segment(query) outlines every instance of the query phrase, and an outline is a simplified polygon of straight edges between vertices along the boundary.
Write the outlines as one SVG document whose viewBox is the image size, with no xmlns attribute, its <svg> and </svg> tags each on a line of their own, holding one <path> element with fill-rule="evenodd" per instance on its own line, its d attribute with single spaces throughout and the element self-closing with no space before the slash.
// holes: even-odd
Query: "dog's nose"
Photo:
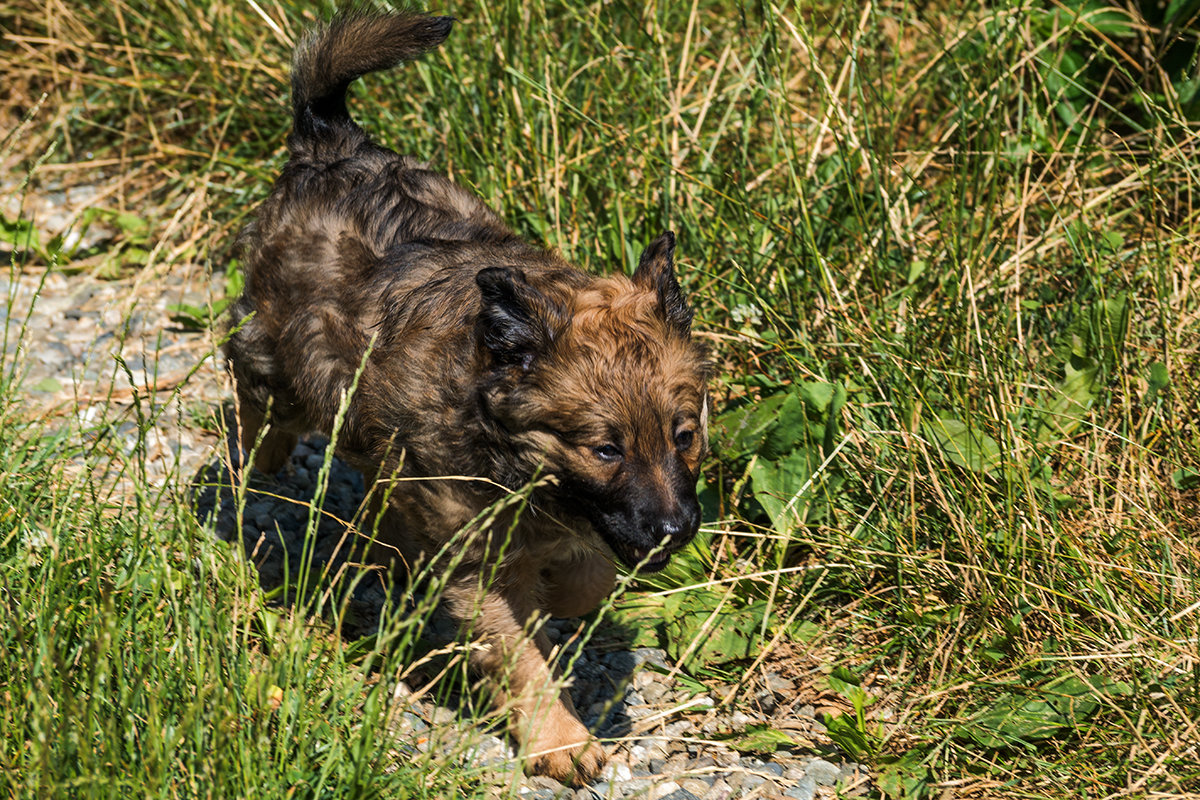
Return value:
<svg viewBox="0 0 1200 800">
<path fill-rule="evenodd" d="M 663 521 L 659 527 L 659 537 L 661 542 L 678 544 L 683 537 L 685 528 L 680 522 L 674 521 Z"/>
<path fill-rule="evenodd" d="M 671 550 L 677 549 L 688 543 L 694 536 L 699 526 L 700 514 L 698 506 L 687 505 L 679 514 L 660 520 L 656 531 L 658 542 Z"/>
</svg>

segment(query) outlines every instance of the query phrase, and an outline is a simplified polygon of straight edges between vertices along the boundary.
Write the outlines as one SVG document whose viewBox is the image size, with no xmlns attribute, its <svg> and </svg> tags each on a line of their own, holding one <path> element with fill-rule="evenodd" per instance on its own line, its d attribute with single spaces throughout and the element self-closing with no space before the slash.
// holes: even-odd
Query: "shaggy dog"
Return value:
<svg viewBox="0 0 1200 800">
<path fill-rule="evenodd" d="M 565 690 L 555 691 L 548 638 L 532 624 L 544 615 L 577 616 L 594 609 L 615 584 L 615 562 L 646 571 L 660 568 L 697 533 L 700 516 L 695 485 L 706 446 L 706 356 L 690 335 L 691 315 L 674 275 L 674 236 L 664 233 L 647 247 L 633 276 L 589 277 L 553 253 L 521 241 L 479 198 L 417 161 L 372 143 L 346 112 L 345 93 L 353 79 L 429 52 L 449 35 L 452 19 L 411 14 L 345 14 L 309 36 L 295 52 L 292 77 L 293 123 L 288 162 L 239 243 L 246 272 L 246 291 L 233 307 L 233 331 L 225 350 L 238 387 L 244 448 L 258 447 L 257 467 L 272 474 L 283 465 L 301 432 L 337 430 L 337 453 L 387 487 L 373 558 L 425 564 L 451 541 L 455 550 L 444 603 L 473 641 L 470 664 L 489 681 L 497 702 L 509 708 L 510 731 L 528 754 L 527 769 L 562 780 L 591 779 L 605 762 L 603 750 L 582 725 Z M 501 503 L 520 489 L 527 503 Z"/>
</svg>

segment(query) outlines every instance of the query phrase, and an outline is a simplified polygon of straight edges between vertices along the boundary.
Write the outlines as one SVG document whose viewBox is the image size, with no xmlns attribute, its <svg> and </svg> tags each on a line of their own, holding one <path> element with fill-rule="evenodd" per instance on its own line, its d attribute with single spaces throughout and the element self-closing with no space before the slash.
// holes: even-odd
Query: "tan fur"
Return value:
<svg viewBox="0 0 1200 800">
<path fill-rule="evenodd" d="M 293 75 L 294 123 L 288 163 L 240 241 L 247 276 L 246 291 L 233 307 L 234 330 L 226 349 L 242 409 L 244 448 L 261 440 L 257 466 L 270 472 L 280 468 L 300 432 L 333 430 L 345 396 L 349 397 L 336 443 L 339 454 L 389 490 L 385 509 L 374 492 L 375 511 L 382 514 L 374 559 L 413 568 L 444 552 L 450 580 L 443 599 L 473 643 L 471 666 L 488 679 L 497 703 L 511 708 L 510 726 L 532 770 L 563 780 L 592 778 L 604 762 L 603 750 L 585 729 L 547 662 L 550 642 L 534 628 L 544 615 L 586 615 L 613 589 L 616 562 L 653 571 L 694 536 L 700 520 L 694 484 L 707 446 L 706 354 L 690 337 L 691 316 L 674 275 L 674 236 L 665 233 L 648 246 L 633 276 L 589 277 L 557 255 L 522 241 L 478 198 L 417 161 L 374 145 L 348 116 L 341 96 L 351 79 L 434 47 L 450 32 L 449 20 L 404 14 L 343 16 L 308 38 L 296 53 Z"/>
</svg>

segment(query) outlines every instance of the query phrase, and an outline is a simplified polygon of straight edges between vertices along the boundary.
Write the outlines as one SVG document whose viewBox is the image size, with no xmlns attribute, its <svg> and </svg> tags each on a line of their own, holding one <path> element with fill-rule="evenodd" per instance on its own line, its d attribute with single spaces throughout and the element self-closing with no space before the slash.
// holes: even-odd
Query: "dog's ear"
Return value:
<svg viewBox="0 0 1200 800">
<path fill-rule="evenodd" d="M 674 273 L 675 235 L 668 230 L 648 245 L 641 255 L 639 264 L 632 277 L 634 284 L 645 291 L 654 291 L 657 295 L 662 312 L 667 322 L 685 336 L 689 334 L 693 313 L 686 302 Z"/>
<path fill-rule="evenodd" d="M 536 358 L 547 350 L 553 340 L 561 314 L 553 302 L 528 283 L 523 272 L 505 267 L 493 267 L 481 270 L 475 277 L 482 296 L 480 328 L 483 343 L 501 363 L 518 364 L 527 371 Z"/>
</svg>

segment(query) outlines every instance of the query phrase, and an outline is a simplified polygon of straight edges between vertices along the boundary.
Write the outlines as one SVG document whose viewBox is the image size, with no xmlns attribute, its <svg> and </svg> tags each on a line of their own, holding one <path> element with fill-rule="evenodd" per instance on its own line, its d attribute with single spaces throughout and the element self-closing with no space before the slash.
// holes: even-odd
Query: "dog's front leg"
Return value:
<svg viewBox="0 0 1200 800">
<path fill-rule="evenodd" d="M 267 421 L 266 415 L 255 406 L 252 401 L 240 394 L 239 409 L 240 444 L 244 455 L 249 455 L 255 446 L 259 445 L 254 465 L 262 472 L 269 475 L 274 475 L 285 465 L 297 444 L 298 439 L 295 434 L 281 429 L 272 424 L 267 430 L 260 443 L 258 438 Z"/>
<path fill-rule="evenodd" d="M 572 553 L 566 558 L 552 562 L 541 571 L 542 589 L 542 609 L 555 617 L 577 617 L 590 613 L 612 592 L 616 581 L 616 567 L 603 555 L 593 552 Z"/>
<path fill-rule="evenodd" d="M 563 782 L 581 783 L 597 776 L 606 759 L 603 749 L 578 718 L 568 691 L 554 688 L 555 676 L 547 663 L 551 644 L 544 632 L 528 633 L 525 628 L 537 611 L 528 586 L 491 588 L 480 599 L 477 586 L 477 575 L 448 590 L 447 597 L 452 612 L 463 626 L 472 626 L 473 645 L 470 663 L 491 685 L 496 704 L 510 707 L 509 729 L 529 757 L 526 763 L 529 772 L 548 776 Z"/>
</svg>

